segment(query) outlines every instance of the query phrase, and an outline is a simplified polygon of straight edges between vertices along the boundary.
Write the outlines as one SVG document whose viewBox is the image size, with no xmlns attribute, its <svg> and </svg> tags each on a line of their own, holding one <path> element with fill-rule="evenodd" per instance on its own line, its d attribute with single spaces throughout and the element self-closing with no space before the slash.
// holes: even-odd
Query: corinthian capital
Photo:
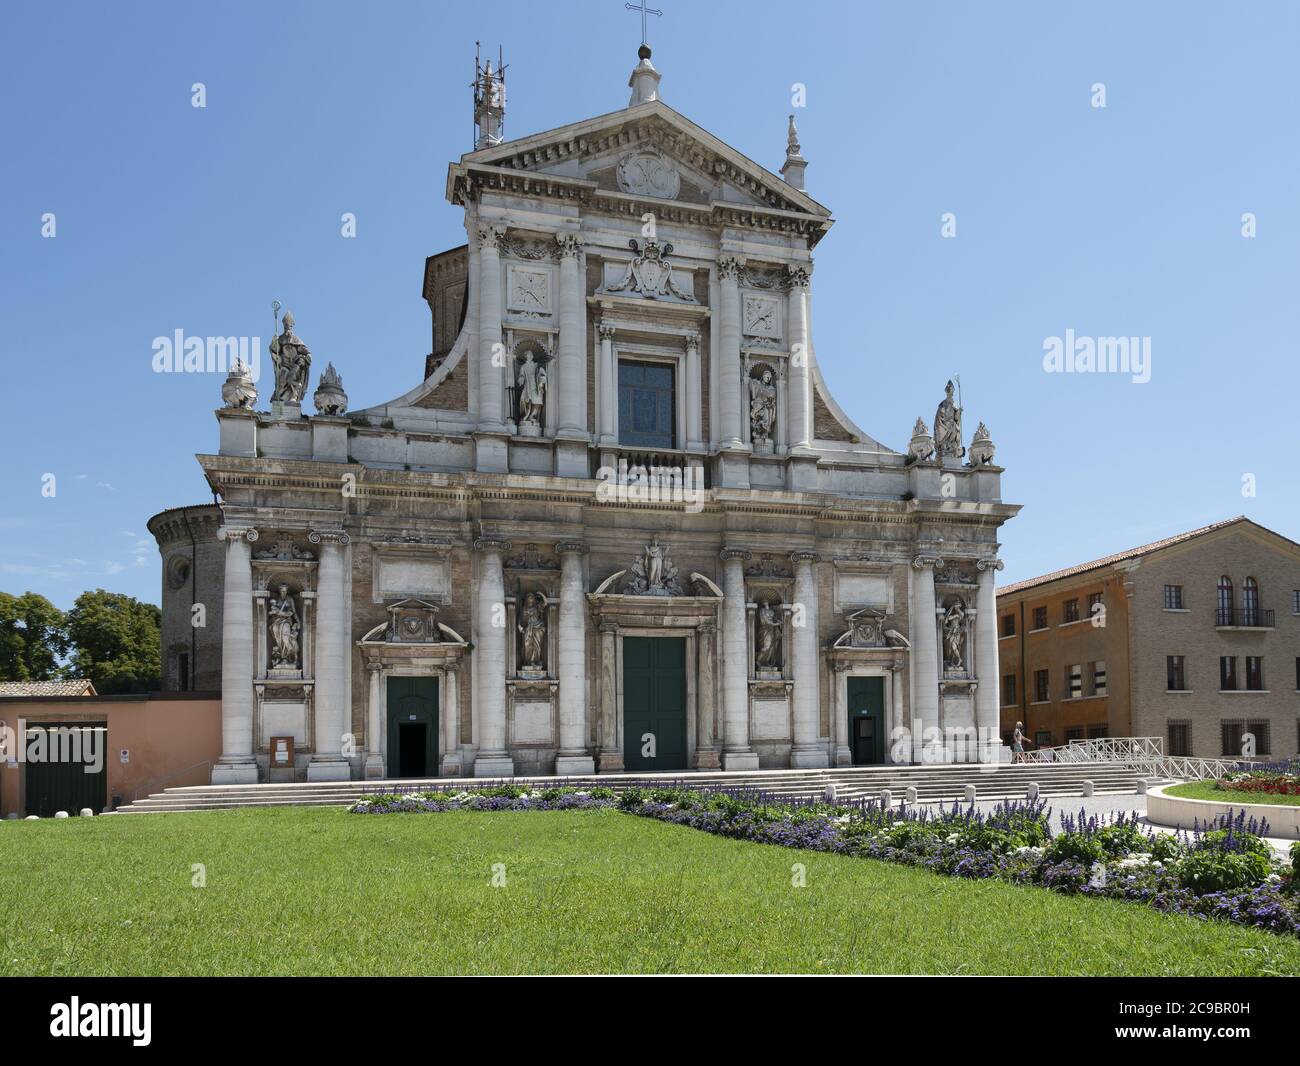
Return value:
<svg viewBox="0 0 1300 1066">
<path fill-rule="evenodd" d="M 743 260 L 733 255 L 724 255 L 718 259 L 719 279 L 726 281 L 737 280 L 744 265 Z"/>
<path fill-rule="evenodd" d="M 558 258 L 562 259 L 579 256 L 582 246 L 582 241 L 578 235 L 570 233 L 556 233 L 555 238 L 557 246 L 556 254 Z"/>
<path fill-rule="evenodd" d="M 477 233 L 479 248 L 486 251 L 498 252 L 506 234 L 506 227 L 484 223 L 479 225 Z"/>
<path fill-rule="evenodd" d="M 805 289 L 809 287 L 811 272 L 811 265 L 806 264 L 786 265 L 786 280 L 789 287 Z"/>
</svg>

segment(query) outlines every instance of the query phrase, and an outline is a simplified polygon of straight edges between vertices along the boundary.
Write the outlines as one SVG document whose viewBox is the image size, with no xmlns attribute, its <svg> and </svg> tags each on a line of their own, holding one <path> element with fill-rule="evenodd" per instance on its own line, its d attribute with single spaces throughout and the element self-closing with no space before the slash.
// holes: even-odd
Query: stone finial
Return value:
<svg viewBox="0 0 1300 1066">
<path fill-rule="evenodd" d="M 910 461 L 926 461 L 933 456 L 935 448 L 935 442 L 923 418 L 918 417 L 914 427 L 908 449 L 908 456 Z"/>
<path fill-rule="evenodd" d="M 250 410 L 254 408 L 257 398 L 257 391 L 248 367 L 241 359 L 236 359 L 231 366 L 227 377 L 222 386 L 222 398 L 226 408 Z"/>
<path fill-rule="evenodd" d="M 632 107 L 652 101 L 660 99 L 658 89 L 661 76 L 651 61 L 651 50 L 648 45 L 642 44 L 638 51 L 639 61 L 630 76 L 628 84 L 632 91 L 628 106 Z"/>
<path fill-rule="evenodd" d="M 992 463 L 996 449 L 984 423 L 980 422 L 972 438 L 968 451 L 969 460 L 972 466 L 980 466 Z"/>
<path fill-rule="evenodd" d="M 336 416 L 344 414 L 347 410 L 348 402 L 341 378 L 330 362 L 321 376 L 313 397 L 313 401 L 319 414 Z"/>
<path fill-rule="evenodd" d="M 807 166 L 807 161 L 803 156 L 793 113 L 788 117 L 787 142 L 787 153 L 785 162 L 780 171 L 782 178 L 791 186 L 801 191 L 805 189 L 805 174 Z"/>
</svg>

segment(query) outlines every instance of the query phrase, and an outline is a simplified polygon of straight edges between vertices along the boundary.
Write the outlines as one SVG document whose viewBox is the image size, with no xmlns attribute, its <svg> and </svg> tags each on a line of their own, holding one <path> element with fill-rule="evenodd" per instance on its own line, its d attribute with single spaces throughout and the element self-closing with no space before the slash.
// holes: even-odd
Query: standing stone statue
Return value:
<svg viewBox="0 0 1300 1066">
<path fill-rule="evenodd" d="M 768 600 L 759 605 L 757 612 L 757 640 L 755 654 L 755 666 L 766 669 L 780 669 L 782 665 L 782 615 L 778 604 Z"/>
<path fill-rule="evenodd" d="M 944 664 L 946 669 L 955 672 L 961 671 L 964 667 L 963 653 L 966 629 L 966 610 L 961 602 L 957 601 L 946 612 L 943 621 L 944 643 Z"/>
<path fill-rule="evenodd" d="M 285 584 L 281 584 L 278 589 L 279 595 L 271 600 L 269 607 L 271 644 L 271 668 L 299 668 L 300 645 L 299 638 L 301 627 L 294 601 Z"/>
<path fill-rule="evenodd" d="M 544 655 L 546 631 L 546 598 L 542 593 L 533 591 L 524 597 L 517 626 L 522 638 L 521 666 L 527 670 L 538 671 L 544 668 Z"/>
<path fill-rule="evenodd" d="M 286 310 L 283 317 L 283 333 L 273 339 L 269 347 L 275 371 L 275 387 L 272 399 L 280 402 L 301 403 L 307 387 L 311 361 L 310 350 L 293 331 L 295 320 L 291 312 Z"/>
<path fill-rule="evenodd" d="M 761 376 L 749 378 L 751 430 L 752 441 L 756 444 L 770 444 L 775 423 L 777 391 L 773 381 L 773 372 L 768 368 L 764 368 Z"/>
<path fill-rule="evenodd" d="M 547 374 L 543 365 L 534 361 L 533 352 L 529 350 L 520 366 L 517 378 L 519 389 L 519 425 L 530 425 L 541 429 L 547 383 Z"/>
<path fill-rule="evenodd" d="M 950 379 L 945 385 L 945 397 L 937 409 L 935 418 L 933 434 L 937 457 L 941 460 L 945 458 L 961 458 L 964 454 L 964 448 L 962 444 L 961 411 L 953 399 L 954 385 Z"/>
</svg>

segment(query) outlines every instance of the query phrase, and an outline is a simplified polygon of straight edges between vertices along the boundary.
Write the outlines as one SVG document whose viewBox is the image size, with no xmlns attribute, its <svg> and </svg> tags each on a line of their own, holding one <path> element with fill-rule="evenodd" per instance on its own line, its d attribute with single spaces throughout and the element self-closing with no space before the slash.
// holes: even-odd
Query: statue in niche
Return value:
<svg viewBox="0 0 1300 1066">
<path fill-rule="evenodd" d="M 269 607 L 271 646 L 270 657 L 271 668 L 298 668 L 300 664 L 300 644 L 299 637 L 301 626 L 295 603 L 285 584 L 280 584 L 278 597 L 271 599 Z"/>
<path fill-rule="evenodd" d="M 777 391 L 773 379 L 773 373 L 770 368 L 764 367 L 760 376 L 749 378 L 751 430 L 752 439 L 755 444 L 770 444 L 775 423 L 777 400 Z"/>
<path fill-rule="evenodd" d="M 757 611 L 757 639 L 755 653 L 755 665 L 762 669 L 779 670 L 782 664 L 783 617 L 779 604 L 771 600 L 767 600 L 759 604 Z"/>
<path fill-rule="evenodd" d="M 519 389 L 519 422 L 521 426 L 532 426 L 541 429 L 547 383 L 547 374 L 544 366 L 534 360 L 533 350 L 529 349 L 519 367 L 517 382 Z"/>
<path fill-rule="evenodd" d="M 961 423 L 962 410 L 953 400 L 954 384 L 950 379 L 945 385 L 945 397 L 937 409 L 934 424 L 934 440 L 937 457 L 941 460 L 945 458 L 961 458 L 964 454 Z"/>
<path fill-rule="evenodd" d="M 283 317 L 283 332 L 272 340 L 269 346 L 275 371 L 275 387 L 272 397 L 273 401 L 301 403 L 307 386 L 311 361 L 310 350 L 293 331 L 295 320 L 292 312 L 286 310 Z"/>
<path fill-rule="evenodd" d="M 547 600 L 542 593 L 534 591 L 526 594 L 520 609 L 517 627 L 521 635 L 521 667 L 525 672 L 538 673 L 544 669 L 544 658 L 547 623 L 546 618 Z"/>
<path fill-rule="evenodd" d="M 964 658 L 963 654 L 966 636 L 967 613 L 963 603 L 958 599 L 948 609 L 943 618 L 944 650 L 944 664 L 946 669 L 953 671 L 960 671 L 964 669 Z"/>
</svg>

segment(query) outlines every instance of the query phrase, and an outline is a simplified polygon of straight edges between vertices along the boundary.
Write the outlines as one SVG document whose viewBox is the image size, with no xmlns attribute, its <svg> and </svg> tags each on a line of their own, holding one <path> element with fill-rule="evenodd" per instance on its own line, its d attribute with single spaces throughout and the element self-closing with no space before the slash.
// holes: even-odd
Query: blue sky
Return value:
<svg viewBox="0 0 1300 1066">
<path fill-rule="evenodd" d="M 842 405 L 867 432 L 902 450 L 917 414 L 931 419 L 947 376 L 961 374 L 968 432 L 984 419 L 1005 462 L 1004 497 L 1025 507 L 1004 529 L 1005 581 L 1020 579 L 1240 513 L 1300 540 L 1300 496 L 1290 470 L 1296 450 L 1300 137 L 1300 5 L 1288 3 L 673 3 L 649 27 L 665 101 L 773 171 L 782 163 L 792 84 L 808 86 L 798 117 L 811 194 L 832 208 L 838 224 L 817 250 L 813 333 L 824 373 Z M 446 164 L 471 147 L 469 84 L 476 38 L 509 62 L 506 135 L 521 136 L 625 106 L 640 24 L 619 0 L 572 0 L 563 4 L 305 3 L 8 3 L 0 20 L 0 349 L 7 404 L 0 427 L 0 590 L 37 590 L 66 607 L 83 588 L 103 587 L 158 601 L 158 556 L 143 523 L 161 508 L 211 499 L 193 454 L 215 450 L 219 377 L 152 372 L 153 338 L 173 334 L 270 336 L 272 298 L 292 309 L 319 368 L 334 361 L 356 408 L 389 400 L 417 384 L 429 346 L 429 313 L 419 294 L 424 256 L 462 242 L 461 214 L 443 201 Z M 1152 379 L 1043 372 L 1043 342 L 1070 329 L 1080 336 L 1150 336 Z M 339 236 L 343 212 L 356 213 L 357 239 Z M 193 83 L 205 83 L 207 108 L 191 107 Z M 957 237 L 940 236 L 945 212 L 956 215 Z M 1257 237 L 1241 236 L 1245 212 L 1257 217 Z M 1106 108 L 1092 107 L 1093 84 L 1105 84 Z M 45 213 L 56 215 L 57 236 L 41 237 Z M 56 474 L 56 496 L 41 496 L 45 473 Z M 1254 475 L 1256 496 L 1243 498 L 1243 475 Z"/>
</svg>

